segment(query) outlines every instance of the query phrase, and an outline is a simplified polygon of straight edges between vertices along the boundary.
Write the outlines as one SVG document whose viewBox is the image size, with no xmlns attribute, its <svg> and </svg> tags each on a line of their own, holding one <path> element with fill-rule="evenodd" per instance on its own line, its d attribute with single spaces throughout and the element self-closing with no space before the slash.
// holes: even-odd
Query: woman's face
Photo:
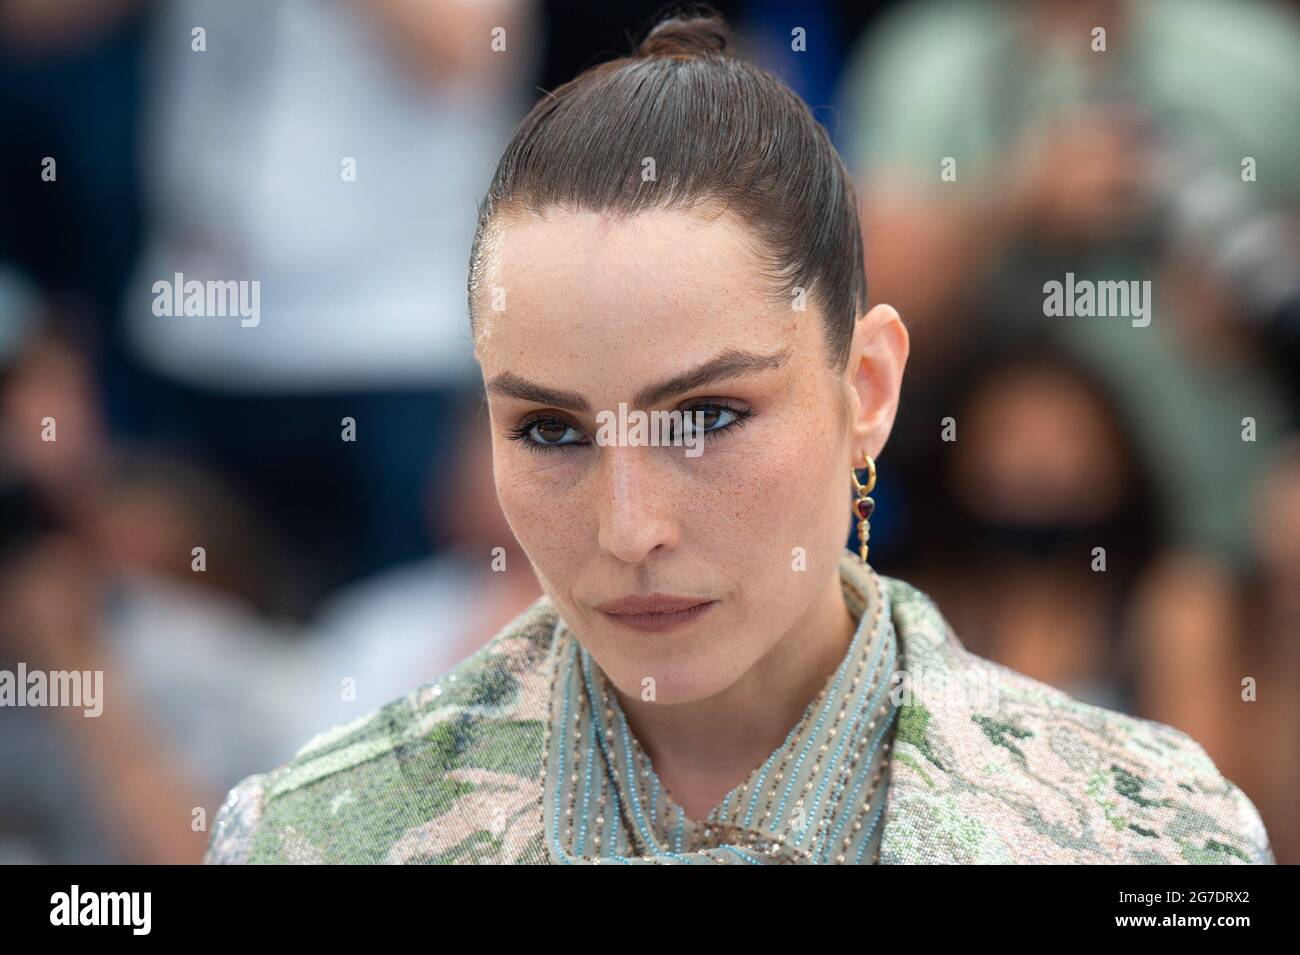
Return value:
<svg viewBox="0 0 1300 955">
<path fill-rule="evenodd" d="M 876 454 L 892 421 L 898 383 L 855 388 L 854 377 L 827 365 L 822 318 L 810 295 L 805 311 L 772 298 L 744 225 L 726 213 L 714 220 L 684 212 L 652 212 L 618 220 L 595 214 L 552 211 L 544 218 L 511 219 L 487 253 L 476 310 L 476 351 L 488 390 L 496 490 L 506 518 L 558 612 L 621 692 L 639 697 L 651 677 L 658 702 L 689 702 L 719 693 L 737 680 L 798 623 L 834 577 L 850 526 L 850 463 L 856 450 Z M 631 423 L 639 412 L 696 412 L 697 433 L 675 445 L 617 430 L 621 402 Z M 711 602 L 701 611 L 636 616 L 610 602 L 658 594 Z M 853 351 L 862 365 L 861 334 Z M 873 407 L 861 413 L 864 394 Z"/>
</svg>

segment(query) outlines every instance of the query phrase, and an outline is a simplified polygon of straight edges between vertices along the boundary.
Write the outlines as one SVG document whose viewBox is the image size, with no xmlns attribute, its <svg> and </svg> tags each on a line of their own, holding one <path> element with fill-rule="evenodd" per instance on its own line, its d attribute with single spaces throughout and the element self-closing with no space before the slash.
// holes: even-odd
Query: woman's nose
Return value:
<svg viewBox="0 0 1300 955">
<path fill-rule="evenodd" d="M 656 467 L 656 454 L 662 454 L 664 449 L 649 447 L 604 447 L 598 480 L 599 545 L 623 562 L 635 563 L 643 560 L 658 547 L 672 549 L 678 545 L 679 532 L 674 510 L 676 499 L 669 479 L 662 469 Z"/>
</svg>

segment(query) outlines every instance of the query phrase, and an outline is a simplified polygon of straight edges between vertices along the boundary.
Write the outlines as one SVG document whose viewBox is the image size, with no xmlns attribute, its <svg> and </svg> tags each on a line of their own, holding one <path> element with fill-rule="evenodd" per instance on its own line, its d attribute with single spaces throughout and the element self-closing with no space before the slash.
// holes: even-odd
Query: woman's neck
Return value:
<svg viewBox="0 0 1300 955">
<path fill-rule="evenodd" d="M 801 619 L 777 644 L 734 684 L 718 694 L 696 702 L 667 705 L 644 701 L 615 690 L 631 729 L 675 802 L 693 819 L 701 820 L 733 789 L 742 783 L 780 745 L 847 654 L 857 626 L 846 605 L 838 569 Z"/>
</svg>

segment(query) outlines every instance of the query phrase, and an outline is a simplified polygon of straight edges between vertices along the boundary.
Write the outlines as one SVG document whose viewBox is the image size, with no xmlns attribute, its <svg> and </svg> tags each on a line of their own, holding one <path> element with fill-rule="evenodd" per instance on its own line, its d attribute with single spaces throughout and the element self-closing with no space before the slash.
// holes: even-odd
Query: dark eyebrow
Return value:
<svg viewBox="0 0 1300 955">
<path fill-rule="evenodd" d="M 784 365 L 790 356 L 790 350 L 786 348 L 769 355 L 730 349 L 694 368 L 643 390 L 636 395 L 633 403 L 635 407 L 644 408 L 661 402 L 678 394 L 699 388 L 711 383 L 750 375 Z M 590 404 L 577 392 L 553 389 L 538 385 L 510 372 L 505 372 L 491 379 L 487 387 L 488 391 L 509 397 L 584 413 L 590 412 Z"/>
<path fill-rule="evenodd" d="M 669 398 L 714 382 L 752 375 L 771 368 L 778 368 L 785 364 L 790 355 L 790 350 L 786 348 L 776 353 L 768 355 L 730 349 L 696 367 L 659 384 L 644 389 L 635 397 L 634 406 L 643 408 L 659 403 Z"/>
<path fill-rule="evenodd" d="M 551 389 L 531 382 L 511 372 L 503 372 L 492 379 L 487 386 L 487 390 L 504 396 L 584 413 L 588 413 L 591 409 L 586 400 L 576 392 Z"/>
</svg>

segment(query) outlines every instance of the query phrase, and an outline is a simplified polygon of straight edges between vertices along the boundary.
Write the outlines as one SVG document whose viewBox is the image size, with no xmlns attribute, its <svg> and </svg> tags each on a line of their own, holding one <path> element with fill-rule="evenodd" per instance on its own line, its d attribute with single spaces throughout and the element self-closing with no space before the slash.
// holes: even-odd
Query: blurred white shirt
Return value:
<svg viewBox="0 0 1300 955">
<path fill-rule="evenodd" d="M 175 0 L 158 8 L 143 179 L 151 198 L 149 240 L 125 303 L 128 336 L 138 355 L 157 370 L 189 383 L 217 389 L 300 391 L 467 383 L 474 377 L 465 288 L 478 205 L 517 116 L 512 103 L 468 84 L 438 90 L 414 78 L 360 4 L 347 0 Z M 260 322 L 245 328 L 238 317 L 155 316 L 153 283 L 180 272 L 186 280 L 260 281 Z M 192 29 L 205 29 L 206 53 L 192 50 Z M 356 181 L 343 179 L 344 160 L 355 159 Z"/>
</svg>

